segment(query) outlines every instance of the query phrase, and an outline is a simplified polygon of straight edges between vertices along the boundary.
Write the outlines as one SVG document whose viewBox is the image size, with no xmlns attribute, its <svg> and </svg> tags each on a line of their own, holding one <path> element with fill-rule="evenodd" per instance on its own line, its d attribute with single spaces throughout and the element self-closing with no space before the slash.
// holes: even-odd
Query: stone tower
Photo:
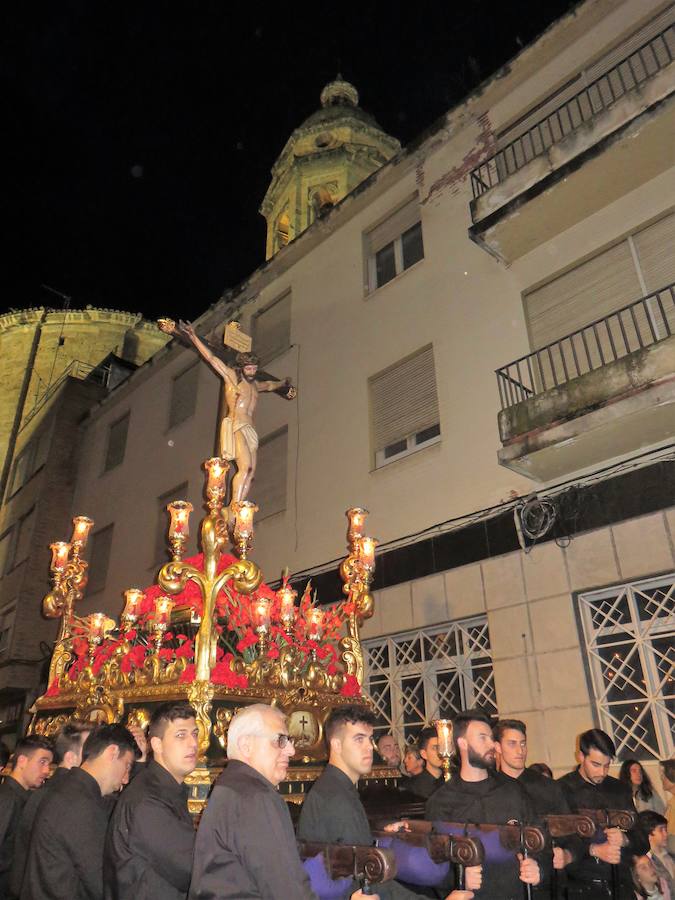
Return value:
<svg viewBox="0 0 675 900">
<path fill-rule="evenodd" d="M 292 134 L 272 169 L 272 180 L 260 209 L 267 222 L 266 258 L 268 259 L 312 224 L 314 220 L 340 201 L 371 174 L 395 155 L 401 147 L 399 141 L 385 133 L 371 116 L 358 106 L 359 96 L 356 88 L 338 75 L 337 79 L 326 85 L 321 93 L 321 109 L 311 115 Z"/>
</svg>

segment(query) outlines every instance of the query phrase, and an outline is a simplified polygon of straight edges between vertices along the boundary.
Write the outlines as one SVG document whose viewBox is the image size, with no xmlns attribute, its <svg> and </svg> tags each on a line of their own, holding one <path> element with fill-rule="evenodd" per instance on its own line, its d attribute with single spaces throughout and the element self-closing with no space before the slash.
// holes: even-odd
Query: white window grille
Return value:
<svg viewBox="0 0 675 900">
<path fill-rule="evenodd" d="M 578 598 L 580 620 L 587 651 L 589 677 L 600 726 L 614 738 L 619 758 L 632 757 L 644 760 L 671 758 L 675 747 L 675 685 L 673 668 L 675 661 L 675 572 L 667 575 L 582 594 Z"/>
<path fill-rule="evenodd" d="M 363 642 L 366 672 L 365 679 L 366 690 L 374 704 L 378 718 L 374 736 L 391 732 L 401 745 L 413 743 L 421 729 L 439 717 L 450 718 L 460 710 L 480 707 L 491 713 L 496 713 L 495 688 L 487 618 L 481 616 L 424 629 L 367 640 Z"/>
</svg>

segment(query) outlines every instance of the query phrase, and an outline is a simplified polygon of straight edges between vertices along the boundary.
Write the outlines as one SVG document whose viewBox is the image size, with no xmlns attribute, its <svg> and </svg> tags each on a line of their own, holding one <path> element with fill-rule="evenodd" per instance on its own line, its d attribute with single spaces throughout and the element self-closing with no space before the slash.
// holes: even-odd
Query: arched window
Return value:
<svg viewBox="0 0 675 900">
<path fill-rule="evenodd" d="M 277 250 L 287 245 L 289 241 L 290 227 L 290 220 L 288 214 L 285 212 L 278 217 L 276 225 L 276 240 Z"/>
</svg>

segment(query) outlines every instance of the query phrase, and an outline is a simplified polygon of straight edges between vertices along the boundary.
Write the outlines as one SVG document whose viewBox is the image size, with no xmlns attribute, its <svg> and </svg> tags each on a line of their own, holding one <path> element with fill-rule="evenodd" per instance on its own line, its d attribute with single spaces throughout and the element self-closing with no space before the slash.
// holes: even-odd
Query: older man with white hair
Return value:
<svg viewBox="0 0 675 900">
<path fill-rule="evenodd" d="M 288 731 L 286 716 L 279 710 L 263 704 L 255 704 L 234 715 L 229 727 L 227 747 L 228 763 L 223 773 L 217 780 L 201 820 L 196 840 L 189 900 L 239 900 L 246 898 L 317 900 L 298 854 L 295 836 L 287 805 L 276 789 L 287 773 L 289 760 L 296 753 Z M 355 900 L 363 894 L 358 891 L 352 896 Z"/>
</svg>

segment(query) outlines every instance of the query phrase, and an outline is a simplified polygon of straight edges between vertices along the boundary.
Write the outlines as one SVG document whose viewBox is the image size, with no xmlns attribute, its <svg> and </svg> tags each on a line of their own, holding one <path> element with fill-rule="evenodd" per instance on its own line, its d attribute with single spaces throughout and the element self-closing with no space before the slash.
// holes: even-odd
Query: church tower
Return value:
<svg viewBox="0 0 675 900">
<path fill-rule="evenodd" d="M 341 200 L 372 173 L 386 163 L 400 148 L 399 141 L 385 133 L 371 116 L 358 106 L 359 96 L 356 88 L 338 75 L 337 79 L 326 85 L 321 93 L 321 109 L 310 116 L 292 134 L 272 169 L 272 180 L 259 210 L 267 222 L 266 259 L 270 257 L 305 230 L 316 219 Z"/>
</svg>

